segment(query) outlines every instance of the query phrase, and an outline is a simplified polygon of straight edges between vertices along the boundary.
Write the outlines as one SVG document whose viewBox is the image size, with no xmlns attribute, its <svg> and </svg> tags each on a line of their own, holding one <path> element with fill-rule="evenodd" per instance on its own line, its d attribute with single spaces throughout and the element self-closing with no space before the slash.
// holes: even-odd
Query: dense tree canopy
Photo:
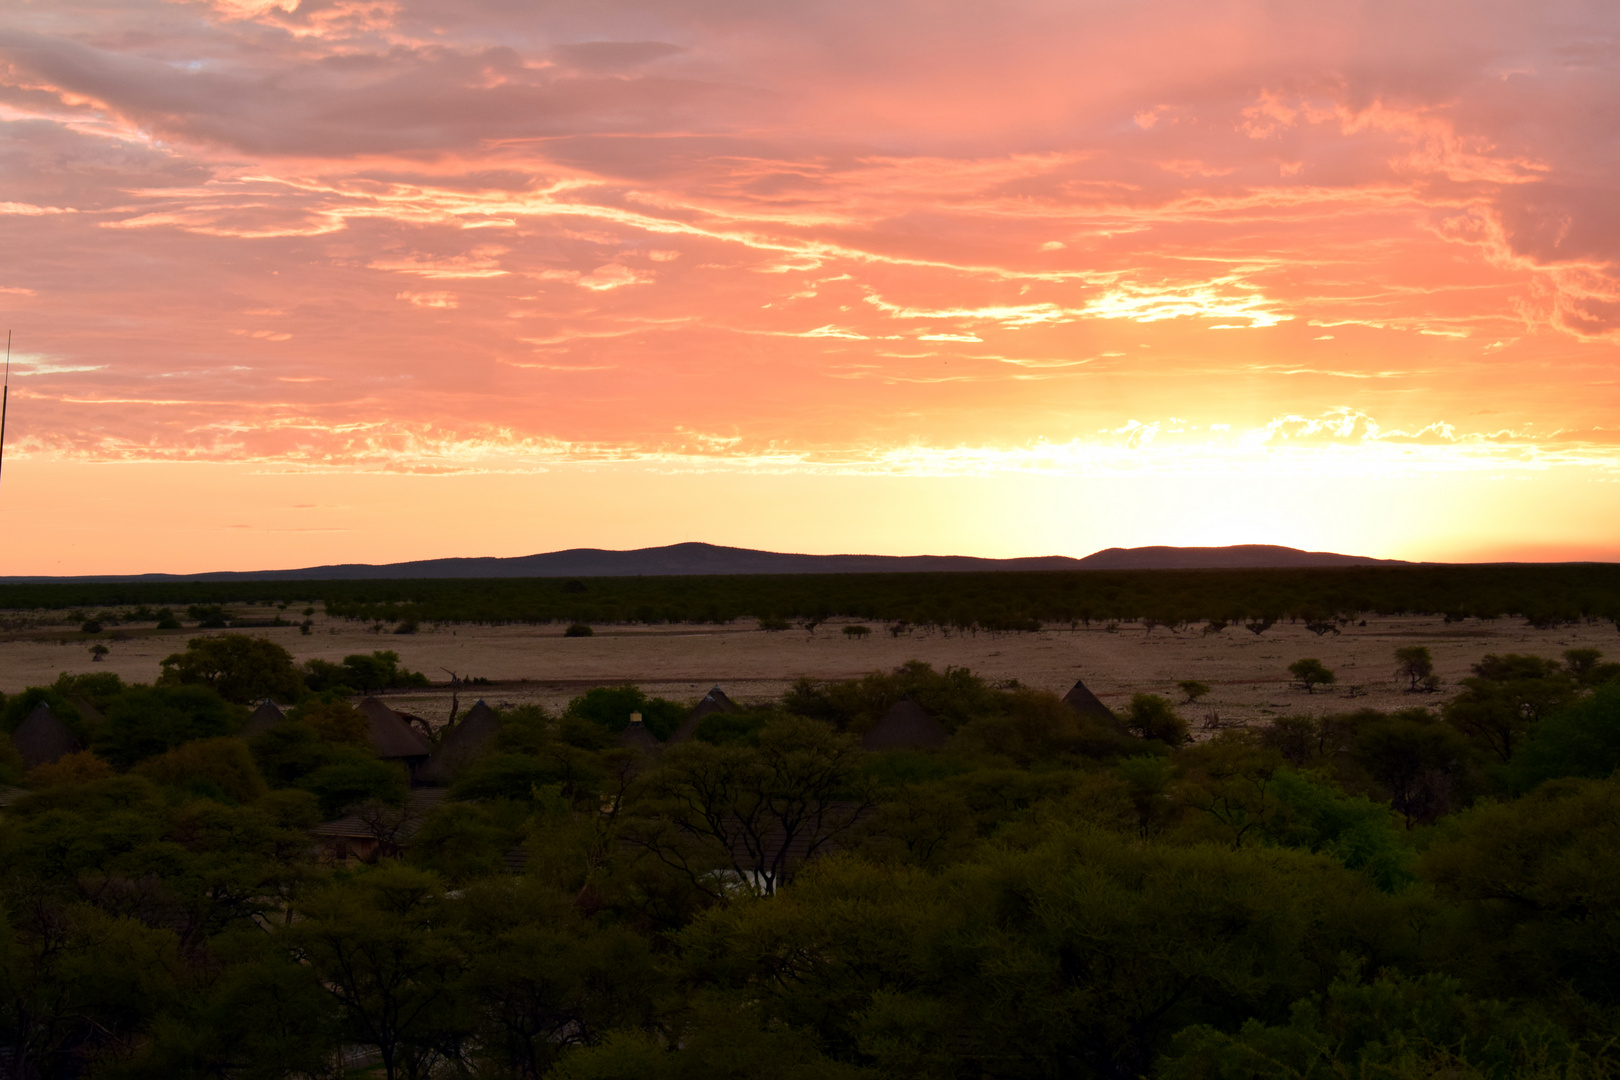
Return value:
<svg viewBox="0 0 1620 1080">
<path fill-rule="evenodd" d="M 1620 617 L 1620 567 L 1603 564 L 1524 564 L 1277 569 L 748 575 L 571 579 L 246 581 L 0 584 L 0 607 L 61 611 L 87 607 L 123 607 L 114 621 L 161 621 L 160 604 L 187 606 L 187 616 L 203 627 L 250 624 L 229 606 L 255 602 L 323 603 L 329 615 L 411 628 L 423 622 L 556 622 L 589 625 L 620 622 L 715 622 L 757 617 L 762 628 L 813 627 L 832 615 L 887 623 L 891 634 L 922 625 L 964 631 L 1013 632 L 1054 625 L 1143 619 L 1175 631 L 1201 623 L 1213 628 L 1242 624 L 1261 634 L 1279 619 L 1298 619 L 1319 633 L 1338 628 L 1341 619 L 1376 614 L 1443 614 L 1447 619 L 1521 617 L 1539 626 Z"/>
<path fill-rule="evenodd" d="M 404 766 L 375 757 L 351 703 L 330 686 L 246 741 L 236 735 L 246 710 L 205 679 L 128 687 L 113 677 L 67 677 L 4 702 L 6 719 L 42 700 L 72 717 L 91 749 L 21 775 L 0 815 L 0 1066 L 18 1076 L 269 1080 L 371 1070 L 384 1077 L 714 1078 L 1047 1078 L 1612 1077 L 1620 1061 L 1620 682 L 1601 656 L 1482 656 L 1471 679 L 1438 707 L 1283 718 L 1263 730 L 1222 730 L 1192 741 L 1168 700 L 1140 697 L 1117 725 L 1043 693 L 917 663 L 852 681 L 802 683 L 657 750 L 619 741 L 631 710 L 670 736 L 678 709 L 623 685 L 585 692 L 559 715 L 515 708 L 441 799 L 411 792 Z M 864 752 L 859 737 L 902 696 L 922 704 L 951 734 L 943 748 Z M 388 840 L 337 863 L 310 830 L 345 813 Z"/>
<path fill-rule="evenodd" d="M 224 634 L 190 639 L 186 651 L 171 655 L 162 662 L 161 684 L 199 684 L 211 687 L 227 701 L 244 704 L 275 698 L 285 701 L 293 700 L 301 693 L 303 686 L 292 657 L 284 648 L 268 640 L 243 634 Z"/>
</svg>

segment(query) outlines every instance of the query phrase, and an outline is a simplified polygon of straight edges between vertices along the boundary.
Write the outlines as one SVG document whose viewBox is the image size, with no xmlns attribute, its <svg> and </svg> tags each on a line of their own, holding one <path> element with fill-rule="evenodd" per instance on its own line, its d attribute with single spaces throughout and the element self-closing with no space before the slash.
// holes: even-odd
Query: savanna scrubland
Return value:
<svg viewBox="0 0 1620 1080">
<path fill-rule="evenodd" d="M 1612 1076 L 1620 1013 L 1620 668 L 1603 655 L 1615 626 L 1587 614 L 1278 612 L 1268 627 L 1105 624 L 1040 630 L 890 627 L 852 613 L 703 631 L 692 679 L 637 680 L 621 667 L 652 634 L 675 650 L 695 643 L 670 625 L 602 626 L 570 639 L 559 626 L 419 625 L 414 635 L 373 617 L 226 606 L 170 618 L 227 625 L 132 632 L 103 658 L 7 692 L 3 728 L 10 733 L 45 702 L 86 748 L 31 770 L 0 740 L 0 1066 L 24 1076 L 327 1076 L 369 1070 L 391 1077 L 1048 1077 Z M 449 701 L 413 648 L 482 634 L 544 634 L 512 649 L 516 659 L 583 647 L 613 674 L 507 701 L 530 683 L 457 684 L 459 715 L 480 694 L 501 708 L 491 734 L 434 804 L 415 799 L 406 766 L 377 757 L 353 701 L 362 691 L 426 717 L 442 742 L 447 715 L 404 703 Z M 848 677 L 784 665 L 671 742 L 720 661 L 746 639 L 773 653 L 836 654 Z M 939 720 L 949 738 L 932 749 L 863 750 L 861 736 L 905 697 Z M 1095 690 L 1111 657 L 1148 656 L 1153 677 L 1103 686 L 1117 720 L 1062 703 L 1080 656 Z M 372 862 L 331 860 L 310 830 L 345 812 L 378 824 Z M 83 652 L 115 624 L 97 629 L 16 628 L 4 649 Z M 285 720 L 241 737 L 251 706 L 268 696 L 293 706 Z M 1248 672 L 1264 704 L 1209 676 L 1224 663 Z M 137 680 L 116 665 L 135 647 L 162 651 Z M 625 738 L 630 712 L 641 712 L 652 741 Z M 1011 650 L 1039 679 L 993 668 Z M 939 655 L 945 647 L 978 650 L 986 668 Z"/>
</svg>

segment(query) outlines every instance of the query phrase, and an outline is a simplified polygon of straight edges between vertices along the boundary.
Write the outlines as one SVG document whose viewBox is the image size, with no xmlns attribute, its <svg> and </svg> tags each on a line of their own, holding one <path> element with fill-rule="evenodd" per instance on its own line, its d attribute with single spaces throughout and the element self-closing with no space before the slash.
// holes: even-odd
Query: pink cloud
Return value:
<svg viewBox="0 0 1620 1080">
<path fill-rule="evenodd" d="M 1526 7 L 1209 4 L 942 3 L 932 16 L 831 0 L 772 10 L 734 2 L 657 9 L 609 0 L 517 12 L 497 3 L 224 0 L 94 9 L 71 2 L 27 9 L 0 38 L 0 152 L 9 261 L 0 303 L 30 306 L 29 332 L 65 369 L 38 377 L 19 422 L 33 446 L 134 457 L 352 462 L 431 443 L 458 460 L 540 446 L 667 448 L 696 413 L 733 416 L 742 445 L 830 455 L 851 447 L 989 445 L 1117 430 L 1133 415 L 1183 415 L 1258 431 L 1281 415 L 1318 418 L 1272 431 L 1276 444 L 1379 441 L 1325 424 L 1346 379 L 1375 387 L 1357 409 L 1421 443 L 1483 435 L 1461 418 L 1506 401 L 1514 428 L 1596 430 L 1617 402 L 1585 387 L 1620 339 L 1620 229 L 1612 157 L 1614 16 L 1597 9 L 1570 23 Z"/>
</svg>

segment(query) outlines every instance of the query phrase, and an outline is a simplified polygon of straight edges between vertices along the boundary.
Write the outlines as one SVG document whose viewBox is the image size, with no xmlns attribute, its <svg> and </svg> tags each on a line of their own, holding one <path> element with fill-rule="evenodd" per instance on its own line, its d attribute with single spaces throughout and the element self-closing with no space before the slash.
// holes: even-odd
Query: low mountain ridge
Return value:
<svg viewBox="0 0 1620 1080">
<path fill-rule="evenodd" d="M 1304 550 L 1284 546 L 1255 544 L 1218 547 L 1187 547 L 1151 546 L 1132 548 L 1108 548 L 1078 560 L 1076 568 L 1115 570 L 1146 569 L 1209 569 L 1290 568 L 1381 565 L 1407 565 L 1405 561 Z"/>
<path fill-rule="evenodd" d="M 0 577 L 0 582 L 78 582 L 335 580 L 654 576 L 940 572 L 1268 568 L 1403 565 L 1402 561 L 1297 549 L 1273 545 L 1238 545 L 1223 547 L 1170 547 L 1110 548 L 1082 558 L 1051 556 L 998 559 L 964 556 L 821 555 L 785 553 L 691 542 L 631 550 L 580 548 L 516 557 L 458 557 L 383 564 L 340 564 L 280 570 L 60 577 Z"/>
</svg>

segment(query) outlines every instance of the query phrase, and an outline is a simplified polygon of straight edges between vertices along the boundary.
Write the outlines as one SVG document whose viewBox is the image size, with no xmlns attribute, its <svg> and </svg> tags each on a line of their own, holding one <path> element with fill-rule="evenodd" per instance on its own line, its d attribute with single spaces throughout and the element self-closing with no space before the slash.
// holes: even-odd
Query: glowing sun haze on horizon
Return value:
<svg viewBox="0 0 1620 1080">
<path fill-rule="evenodd" d="M 704 541 L 795 551 L 1077 556 L 1107 546 L 1260 542 L 1414 559 L 1620 559 L 1620 10 L 1608 3 L 1007 0 L 1006 4 L 597 0 L 536 6 L 501 0 L 60 0 L 0 7 L 0 321 L 16 331 L 0 516 L 7 538 L 0 574 L 183 572 Z"/>
</svg>

